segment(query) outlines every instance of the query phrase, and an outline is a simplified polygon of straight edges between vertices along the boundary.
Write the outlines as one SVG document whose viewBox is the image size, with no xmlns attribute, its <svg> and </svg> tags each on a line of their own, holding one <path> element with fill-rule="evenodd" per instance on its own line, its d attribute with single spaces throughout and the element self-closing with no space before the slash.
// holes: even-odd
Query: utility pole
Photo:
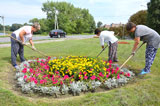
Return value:
<svg viewBox="0 0 160 106">
<path fill-rule="evenodd" d="M 58 9 L 57 11 L 55 7 L 54 10 L 55 8 L 55 29 L 58 29 L 58 19 L 57 21 Z"/>
<path fill-rule="evenodd" d="M 4 16 L 0 16 L 2 18 L 3 24 L 3 32 L 5 36 L 5 29 L 4 20 Z"/>
</svg>

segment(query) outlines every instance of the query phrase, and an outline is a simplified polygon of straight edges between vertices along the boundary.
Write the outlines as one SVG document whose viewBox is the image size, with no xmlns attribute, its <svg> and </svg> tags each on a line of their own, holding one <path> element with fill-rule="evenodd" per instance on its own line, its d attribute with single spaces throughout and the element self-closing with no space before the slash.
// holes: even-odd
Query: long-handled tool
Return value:
<svg viewBox="0 0 160 106">
<path fill-rule="evenodd" d="M 104 49 L 100 50 L 102 51 L 96 56 L 98 57 L 108 46 L 107 44 Z"/>
<path fill-rule="evenodd" d="M 37 52 L 44 56 L 49 57 L 47 55 L 42 52 L 35 49 L 32 49 L 33 48 L 29 46 L 25 44 L 23 44 L 29 48 L 31 48 L 32 50 Z M 22 44 L 22 42 L 11 36 L 8 36 L 11 38 Z"/>
<path fill-rule="evenodd" d="M 132 53 L 130 57 L 129 55 L 129 58 L 120 66 L 120 70 L 131 58 L 135 55 L 133 54 Z M 145 42 L 143 42 L 135 51 L 135 53 L 140 49 Z"/>
</svg>

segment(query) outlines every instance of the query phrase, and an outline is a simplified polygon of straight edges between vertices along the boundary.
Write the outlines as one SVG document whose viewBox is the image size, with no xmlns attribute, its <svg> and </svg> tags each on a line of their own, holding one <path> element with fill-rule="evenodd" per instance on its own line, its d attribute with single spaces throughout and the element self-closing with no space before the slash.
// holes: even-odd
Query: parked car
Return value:
<svg viewBox="0 0 160 106">
<path fill-rule="evenodd" d="M 62 31 L 64 30 L 58 29 L 54 29 L 56 30 L 51 30 L 49 34 L 49 35 L 51 38 L 54 37 L 60 38 L 61 37 L 66 37 L 66 32 Z"/>
</svg>

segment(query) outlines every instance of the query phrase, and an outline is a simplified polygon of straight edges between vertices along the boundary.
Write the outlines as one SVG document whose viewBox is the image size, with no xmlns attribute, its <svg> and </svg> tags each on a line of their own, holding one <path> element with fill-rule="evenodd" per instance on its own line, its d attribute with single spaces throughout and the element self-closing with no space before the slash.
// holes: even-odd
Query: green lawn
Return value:
<svg viewBox="0 0 160 106">
<path fill-rule="evenodd" d="M 62 98 L 56 98 L 48 96 L 40 96 L 32 94 L 28 95 L 27 94 L 23 94 L 15 89 L 14 72 L 10 69 L 12 69 L 10 58 L 10 48 L 0 48 L 0 102 L 0 106 L 160 106 L 160 67 L 159 63 L 160 51 L 158 50 L 156 57 L 151 69 L 152 70 L 150 74 L 143 76 L 137 76 L 135 80 L 127 85 L 122 87 L 110 90 L 104 92 L 92 93 L 82 94 L 79 96 L 73 96 Z M 50 56 L 66 56 L 70 55 L 77 56 L 85 56 L 96 57 L 101 50 L 99 43 L 99 39 L 93 38 L 94 39 L 76 40 L 68 40 L 60 42 L 55 42 L 40 44 L 35 45 L 38 50 L 42 51 Z M 140 69 L 144 68 L 145 62 L 145 46 L 143 46 L 137 53 L 125 66 L 135 71 L 133 72 L 139 73 Z M 133 41 L 127 41 L 131 43 L 129 45 L 125 44 L 118 44 L 118 52 L 119 64 L 122 64 L 130 55 L 133 45 Z M 25 58 L 30 59 L 38 57 L 41 57 L 41 55 L 33 51 L 28 48 L 25 48 Z M 107 60 L 107 53 L 108 55 L 108 50 L 103 53 L 100 56 L 102 59 Z"/>
</svg>

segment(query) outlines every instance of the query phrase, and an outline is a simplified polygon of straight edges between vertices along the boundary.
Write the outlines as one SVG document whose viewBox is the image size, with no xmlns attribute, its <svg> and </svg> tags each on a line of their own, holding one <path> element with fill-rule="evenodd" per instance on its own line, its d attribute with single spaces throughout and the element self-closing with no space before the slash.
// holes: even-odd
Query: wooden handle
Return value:
<svg viewBox="0 0 160 106">
<path fill-rule="evenodd" d="M 25 44 L 25 46 L 26 46 L 34 51 L 35 51 L 39 53 L 44 56 L 48 57 L 48 56 L 40 51 L 33 49 L 31 49 L 33 48 Z M 22 44 L 22 42 L 11 36 L 8 36 L 11 38 L 17 41 Z"/>
</svg>

